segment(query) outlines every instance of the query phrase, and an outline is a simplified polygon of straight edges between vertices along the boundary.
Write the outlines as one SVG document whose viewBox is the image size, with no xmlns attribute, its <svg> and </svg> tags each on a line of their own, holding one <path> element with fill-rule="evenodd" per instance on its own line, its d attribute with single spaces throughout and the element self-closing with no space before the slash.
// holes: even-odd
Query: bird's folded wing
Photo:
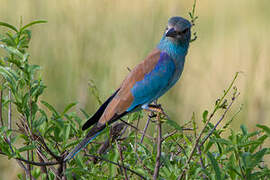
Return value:
<svg viewBox="0 0 270 180">
<path fill-rule="evenodd" d="M 123 82 L 118 92 L 112 100 L 108 105 L 99 121 L 100 124 L 108 123 L 116 115 L 121 115 L 121 114 L 133 111 L 135 108 L 144 104 L 149 103 L 164 94 L 172 79 L 174 75 L 176 67 L 174 62 L 172 58 L 165 52 L 161 52 L 156 48 L 144 61 L 136 66 L 130 73 Z"/>
</svg>

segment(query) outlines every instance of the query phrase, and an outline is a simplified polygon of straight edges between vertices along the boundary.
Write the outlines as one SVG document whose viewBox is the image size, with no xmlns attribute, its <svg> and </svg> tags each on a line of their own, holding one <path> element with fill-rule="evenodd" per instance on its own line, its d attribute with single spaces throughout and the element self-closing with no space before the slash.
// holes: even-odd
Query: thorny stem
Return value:
<svg viewBox="0 0 270 180">
<path fill-rule="evenodd" d="M 157 118 L 157 132 L 158 130 L 157 139 L 157 150 L 156 161 L 154 173 L 153 178 L 155 180 L 157 179 L 159 175 L 160 165 L 161 150 L 162 146 L 161 147 L 162 143 L 162 129 L 160 117 L 160 113 L 158 113 Z"/>
</svg>

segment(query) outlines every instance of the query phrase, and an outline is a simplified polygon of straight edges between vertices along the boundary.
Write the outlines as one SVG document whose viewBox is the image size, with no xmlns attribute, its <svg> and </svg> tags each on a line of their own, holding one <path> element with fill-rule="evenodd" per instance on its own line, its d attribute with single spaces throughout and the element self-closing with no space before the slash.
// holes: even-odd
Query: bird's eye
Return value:
<svg viewBox="0 0 270 180">
<path fill-rule="evenodd" d="M 167 26 L 165 30 L 166 30 L 167 32 L 168 28 Z"/>
<path fill-rule="evenodd" d="M 188 30 L 188 28 L 185 29 L 180 33 L 185 34 Z"/>
</svg>

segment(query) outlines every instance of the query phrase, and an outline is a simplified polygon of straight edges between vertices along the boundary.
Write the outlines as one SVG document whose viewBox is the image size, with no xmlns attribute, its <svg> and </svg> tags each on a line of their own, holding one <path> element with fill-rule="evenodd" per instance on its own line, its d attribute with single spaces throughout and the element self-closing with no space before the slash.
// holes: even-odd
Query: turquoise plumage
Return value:
<svg viewBox="0 0 270 180">
<path fill-rule="evenodd" d="M 110 124 L 127 114 L 137 110 L 143 109 L 150 110 L 149 104 L 161 96 L 166 92 L 177 82 L 181 75 L 183 70 L 185 59 L 189 45 L 191 33 L 190 31 L 191 25 L 189 21 L 181 17 L 173 17 L 170 18 L 165 32 L 156 48 L 139 64 L 132 70 L 122 83 L 119 89 L 109 98 L 104 103 L 90 119 L 84 124 L 82 129 L 84 130 L 94 125 L 83 140 L 68 154 L 64 160 L 66 161 L 72 158 L 105 128 L 106 124 Z"/>
</svg>

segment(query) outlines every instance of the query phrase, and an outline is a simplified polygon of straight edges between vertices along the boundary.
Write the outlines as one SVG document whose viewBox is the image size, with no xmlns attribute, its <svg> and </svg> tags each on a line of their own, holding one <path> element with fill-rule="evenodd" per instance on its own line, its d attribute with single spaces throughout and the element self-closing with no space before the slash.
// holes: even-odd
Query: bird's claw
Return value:
<svg viewBox="0 0 270 180">
<path fill-rule="evenodd" d="M 145 110 L 156 113 L 159 113 L 163 115 L 168 119 L 169 119 L 168 115 L 165 113 L 161 105 L 162 104 L 156 104 L 158 105 L 153 104 L 149 104 L 147 109 L 145 109 Z M 150 118 L 156 117 L 156 114 L 152 114 L 154 113 L 150 114 L 149 115 Z"/>
</svg>

